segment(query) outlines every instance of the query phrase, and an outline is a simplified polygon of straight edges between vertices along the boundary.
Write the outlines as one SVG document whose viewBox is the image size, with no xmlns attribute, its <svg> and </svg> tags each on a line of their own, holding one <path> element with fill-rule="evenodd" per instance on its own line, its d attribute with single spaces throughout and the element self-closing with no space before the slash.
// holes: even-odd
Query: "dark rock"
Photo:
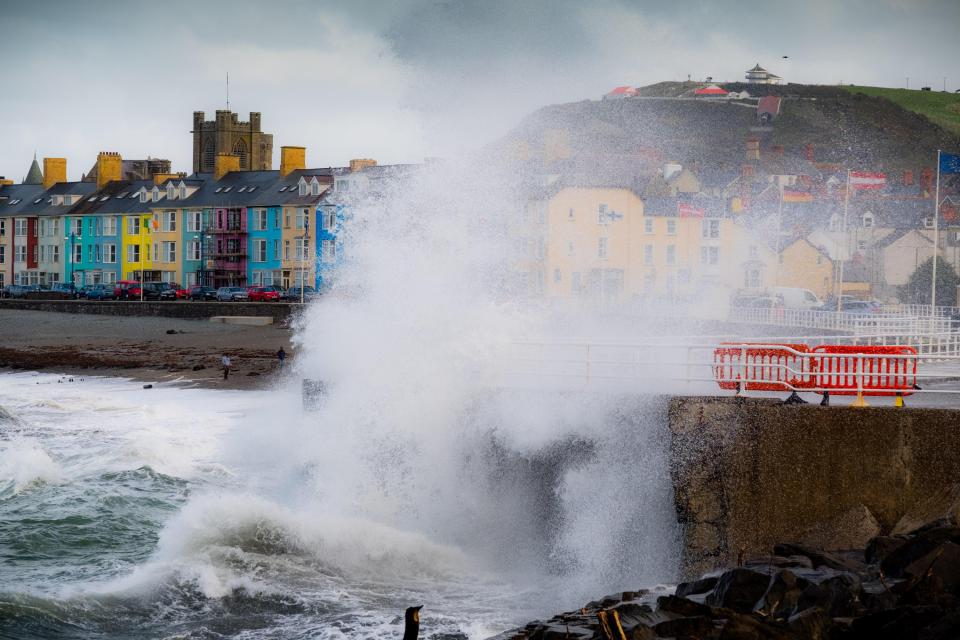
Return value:
<svg viewBox="0 0 960 640">
<path fill-rule="evenodd" d="M 929 529 L 911 539 L 890 553 L 881 563 L 881 568 L 885 575 L 895 577 L 904 577 L 906 568 L 917 560 L 927 555 L 943 542 L 950 541 L 960 544 L 960 527 L 950 526 Z"/>
<path fill-rule="evenodd" d="M 805 579 L 797 576 L 789 570 L 781 570 L 776 573 L 771 580 L 766 591 L 761 598 L 757 610 L 761 614 L 777 619 L 786 620 L 797 610 L 797 606 L 802 594 L 812 583 Z"/>
<path fill-rule="evenodd" d="M 593 629 L 571 625 L 547 623 L 549 624 L 542 625 L 527 636 L 531 640 L 565 640 L 568 638 L 572 640 L 590 640 L 597 637 L 597 632 Z"/>
<path fill-rule="evenodd" d="M 791 556 L 798 555 L 806 557 L 810 560 L 814 568 L 822 566 L 840 571 L 851 571 L 857 569 L 853 564 L 844 560 L 836 555 L 809 547 L 805 545 L 794 543 L 781 543 L 774 546 L 774 554 L 782 556 Z"/>
<path fill-rule="evenodd" d="M 866 546 L 864 554 L 864 558 L 867 563 L 874 564 L 881 562 L 894 551 L 910 540 L 908 537 L 901 535 L 895 536 L 878 536 L 871 539 Z"/>
<path fill-rule="evenodd" d="M 960 611 L 955 611 L 942 618 L 938 621 L 926 627 L 920 637 L 923 640 L 957 640 L 960 636 Z"/>
<path fill-rule="evenodd" d="M 653 611 L 648 605 L 630 602 L 626 602 L 615 606 L 611 609 L 618 613 L 621 623 L 625 630 L 629 630 L 638 625 L 647 624 Z"/>
<path fill-rule="evenodd" d="M 902 606 L 868 615 L 854 620 L 851 632 L 851 639 L 860 640 L 912 640 L 920 638 L 921 631 L 939 620 L 943 614 L 943 608 L 933 605 L 923 605 L 919 606 Z"/>
<path fill-rule="evenodd" d="M 711 610 L 709 606 L 692 601 L 685 598 L 674 596 L 662 596 L 657 599 L 657 610 L 661 611 L 687 617 L 700 616 L 711 616 Z"/>
<path fill-rule="evenodd" d="M 166 334 L 171 335 L 177 334 L 177 330 L 171 329 L 170 329 L 166 331 Z"/>
<path fill-rule="evenodd" d="M 202 364 L 197 364 L 192 367 L 193 372 L 194 371 L 198 371 L 203 370 L 207 367 L 206 366 Z"/>
<path fill-rule="evenodd" d="M 737 614 L 730 612 L 722 623 L 722 629 L 718 640 L 806 640 L 791 630 L 785 625 L 779 625 L 760 621 L 750 616 Z"/>
<path fill-rule="evenodd" d="M 260 374 L 260 373 L 255 371 L 251 371 L 246 374 L 248 377 L 251 376 L 259 376 Z"/>
<path fill-rule="evenodd" d="M 830 633 L 833 622 L 830 616 L 823 609 L 817 608 L 811 608 L 789 617 L 788 628 L 800 637 L 806 640 L 824 640 L 830 637 Z"/>
<path fill-rule="evenodd" d="M 728 608 L 738 612 L 745 613 L 752 611 L 757 603 L 766 591 L 770 581 L 770 576 L 745 568 L 737 568 L 728 571 L 721 575 L 715 588 L 706 598 L 706 604 L 711 606 Z"/>
<path fill-rule="evenodd" d="M 706 640 L 720 637 L 720 629 L 716 627 L 709 617 L 698 616 L 696 617 L 683 617 L 665 621 L 655 625 L 654 630 L 659 637 L 668 638 Z"/>
<path fill-rule="evenodd" d="M 144 386 L 143 384 L 143 389 L 152 389 L 153 387 L 153 385 L 151 384 L 145 384 Z"/>
<path fill-rule="evenodd" d="M 801 595 L 797 603 L 797 612 L 812 608 L 821 608 L 828 612 L 832 617 L 837 617 L 861 615 L 865 609 L 860 599 L 862 588 L 859 578 L 852 574 L 842 573 L 824 580 L 818 584 L 808 586 Z"/>
<path fill-rule="evenodd" d="M 598 600 L 592 601 L 586 604 L 585 608 L 589 610 L 597 610 L 606 609 L 622 601 L 622 594 L 613 594 L 604 596 Z"/>
<path fill-rule="evenodd" d="M 718 581 L 718 577 L 715 576 L 711 577 L 707 577 L 697 580 L 689 582 L 683 582 L 678 585 L 675 594 L 679 597 L 684 597 L 688 595 L 706 593 L 714 588 Z"/>
<path fill-rule="evenodd" d="M 775 555 L 769 556 L 755 556 L 750 558 L 745 562 L 745 566 L 752 567 L 760 567 L 764 566 L 768 567 L 787 568 L 814 568 L 810 559 L 804 556 L 792 556 L 786 557 Z"/>
</svg>

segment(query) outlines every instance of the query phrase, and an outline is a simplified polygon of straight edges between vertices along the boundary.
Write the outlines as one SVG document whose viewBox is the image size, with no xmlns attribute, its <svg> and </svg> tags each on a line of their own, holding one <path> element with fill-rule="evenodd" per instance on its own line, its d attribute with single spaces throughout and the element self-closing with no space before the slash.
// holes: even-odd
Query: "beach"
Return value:
<svg viewBox="0 0 960 640">
<path fill-rule="evenodd" d="M 22 310 L 0 309 L 0 325 L 3 329 L 0 341 L 0 371 L 35 370 L 68 374 L 125 377 L 150 383 L 177 382 L 184 385 L 231 389 L 263 388 L 269 385 L 279 371 L 277 352 L 282 346 L 288 357 L 287 366 L 297 357 L 291 341 L 292 331 L 284 325 L 246 326 L 216 323 L 206 319 L 95 315 Z M 231 373 L 227 380 L 223 379 L 221 361 L 223 354 L 231 358 Z"/>
</svg>

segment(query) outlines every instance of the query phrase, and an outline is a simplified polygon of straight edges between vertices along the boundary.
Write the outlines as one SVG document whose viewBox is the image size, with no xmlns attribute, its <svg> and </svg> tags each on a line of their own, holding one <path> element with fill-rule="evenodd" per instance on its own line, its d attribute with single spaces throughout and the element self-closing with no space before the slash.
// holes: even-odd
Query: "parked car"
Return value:
<svg viewBox="0 0 960 640">
<path fill-rule="evenodd" d="M 49 294 L 51 298 L 60 299 L 75 299 L 79 297 L 78 291 L 75 285 L 72 283 L 59 282 L 61 283 L 56 283 L 51 286 Z"/>
<path fill-rule="evenodd" d="M 244 287 L 222 287 L 217 290 L 216 297 L 217 300 L 223 302 L 238 301 L 246 302 L 249 298 L 247 291 Z"/>
<path fill-rule="evenodd" d="M 854 300 L 852 301 L 842 301 L 840 311 L 843 313 L 862 314 L 866 315 L 879 313 L 883 307 L 872 301 L 866 301 Z"/>
<path fill-rule="evenodd" d="M 301 300 L 306 301 L 311 300 L 319 295 L 313 287 L 302 287 L 302 292 L 300 287 L 292 287 L 287 290 L 286 295 L 286 299 L 290 302 L 300 302 Z"/>
<path fill-rule="evenodd" d="M 775 286 L 772 291 L 773 294 L 783 299 L 783 307 L 793 309 L 813 309 L 822 306 L 823 302 L 809 289 L 794 287 Z"/>
<path fill-rule="evenodd" d="M 157 282 L 153 282 L 149 283 L 143 283 L 142 287 L 143 289 L 143 294 L 142 296 L 143 300 L 160 300 L 163 292 L 167 290 L 166 284 Z"/>
<path fill-rule="evenodd" d="M 141 295 L 141 286 L 139 282 L 133 281 L 121 280 L 116 283 L 114 291 L 115 291 L 115 298 L 123 300 L 140 299 Z"/>
<path fill-rule="evenodd" d="M 83 293 L 84 297 L 89 300 L 112 300 L 116 299 L 115 288 L 113 285 L 105 284 L 96 284 L 83 287 Z"/>
<path fill-rule="evenodd" d="M 247 289 L 250 301 L 253 302 L 278 302 L 280 299 L 280 291 L 277 287 L 271 286 L 254 286 Z"/>
<path fill-rule="evenodd" d="M 24 298 L 28 290 L 29 290 L 27 286 L 23 285 L 7 285 L 4 289 L 4 297 L 11 298 Z"/>
<path fill-rule="evenodd" d="M 162 289 L 159 298 L 161 300 L 169 300 L 173 301 L 187 297 L 186 296 L 186 291 L 177 283 L 165 282 L 163 283 L 159 283 Z"/>
<path fill-rule="evenodd" d="M 197 286 L 190 287 L 187 293 L 187 297 L 192 301 L 196 301 L 217 300 L 217 289 L 207 286 Z"/>
</svg>

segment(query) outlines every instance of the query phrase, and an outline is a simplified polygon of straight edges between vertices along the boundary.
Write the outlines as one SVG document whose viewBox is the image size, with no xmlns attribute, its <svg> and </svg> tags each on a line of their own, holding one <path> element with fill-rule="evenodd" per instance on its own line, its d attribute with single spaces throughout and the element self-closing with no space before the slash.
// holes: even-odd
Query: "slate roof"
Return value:
<svg viewBox="0 0 960 640">
<path fill-rule="evenodd" d="M 61 195 L 79 196 L 83 198 L 88 197 L 96 191 L 96 184 L 83 182 L 62 182 L 54 185 L 34 197 L 18 214 L 28 216 L 45 216 L 66 215 L 78 202 L 58 205 L 52 204 L 52 196 Z"/>
<path fill-rule="evenodd" d="M 91 196 L 85 198 L 78 203 L 69 211 L 69 215 L 116 214 L 132 214 L 149 212 L 151 205 L 159 204 L 150 202 L 141 203 L 139 193 L 141 188 L 152 189 L 154 183 L 150 180 L 130 181 L 112 181 Z"/>
<path fill-rule="evenodd" d="M 21 184 L 17 185 L 6 185 L 0 186 L 0 217 L 7 217 L 17 215 L 37 198 L 43 196 L 43 189 L 42 184 Z"/>
</svg>

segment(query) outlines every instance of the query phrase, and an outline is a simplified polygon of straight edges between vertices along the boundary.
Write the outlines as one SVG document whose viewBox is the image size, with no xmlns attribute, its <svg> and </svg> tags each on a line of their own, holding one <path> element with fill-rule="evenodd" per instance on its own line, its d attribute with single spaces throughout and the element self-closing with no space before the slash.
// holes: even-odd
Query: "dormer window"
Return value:
<svg viewBox="0 0 960 640">
<path fill-rule="evenodd" d="M 158 187 L 154 187 L 152 191 L 152 201 L 157 203 L 160 199 L 160 191 Z"/>
<path fill-rule="evenodd" d="M 176 192 L 175 188 L 172 184 L 168 184 L 167 189 L 166 197 L 171 200 L 176 198 Z"/>
<path fill-rule="evenodd" d="M 298 185 L 298 192 L 300 196 L 306 196 L 308 188 L 305 179 L 301 178 L 301 179 Z"/>
<path fill-rule="evenodd" d="M 874 216 L 871 212 L 867 212 L 863 214 L 862 226 L 865 228 L 873 228 L 875 220 Z"/>
<path fill-rule="evenodd" d="M 316 178 L 314 178 L 311 183 L 311 195 L 316 196 L 320 195 L 320 185 Z"/>
<path fill-rule="evenodd" d="M 925 217 L 923 221 L 924 227 L 930 229 L 934 228 L 934 219 L 931 217 Z"/>
<path fill-rule="evenodd" d="M 187 196 L 187 189 L 185 184 L 181 183 L 179 186 L 179 198 L 184 200 Z"/>
<path fill-rule="evenodd" d="M 149 198 L 148 192 L 144 189 L 142 189 L 139 193 L 141 203 L 146 203 L 148 202 Z"/>
</svg>

